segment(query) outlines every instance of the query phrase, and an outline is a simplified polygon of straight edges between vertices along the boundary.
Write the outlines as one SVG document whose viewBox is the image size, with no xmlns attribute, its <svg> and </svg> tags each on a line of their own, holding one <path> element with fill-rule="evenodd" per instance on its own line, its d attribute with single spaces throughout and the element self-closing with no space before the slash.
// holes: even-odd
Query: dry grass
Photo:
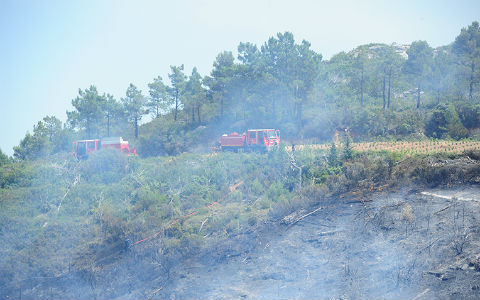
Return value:
<svg viewBox="0 0 480 300">
<path fill-rule="evenodd" d="M 462 153 L 471 150 L 480 150 L 480 141 L 458 141 L 438 140 L 436 141 L 427 141 L 407 142 L 403 141 L 391 142 L 373 142 L 353 143 L 352 146 L 353 150 L 360 152 L 377 151 L 386 151 L 400 153 L 407 155 L 420 154 L 447 153 Z M 329 150 L 331 146 L 330 142 L 329 144 L 299 145 L 295 146 L 296 150 L 312 149 L 317 150 Z M 286 146 L 286 150 L 291 152 L 291 147 Z M 337 147 L 341 147 L 341 145 L 337 145 Z"/>
</svg>

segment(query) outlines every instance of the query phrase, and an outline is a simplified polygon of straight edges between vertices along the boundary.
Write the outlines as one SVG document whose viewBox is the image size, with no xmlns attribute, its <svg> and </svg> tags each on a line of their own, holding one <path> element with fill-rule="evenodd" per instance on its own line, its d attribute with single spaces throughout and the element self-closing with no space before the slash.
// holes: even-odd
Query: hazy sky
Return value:
<svg viewBox="0 0 480 300">
<path fill-rule="evenodd" d="M 28 130 L 32 133 L 33 125 L 47 115 L 54 115 L 63 121 L 67 120 L 65 110 L 72 110 L 71 101 L 78 94 L 78 89 L 96 85 L 100 92 L 112 93 L 117 99 L 123 97 L 130 82 L 136 85 L 147 95 L 147 84 L 160 74 L 166 80 L 170 65 L 185 64 L 187 75 L 195 65 L 202 75 L 207 75 L 217 54 L 225 50 L 236 51 L 239 42 L 250 42 L 260 45 L 278 32 L 291 31 L 299 43 L 303 39 L 310 41 L 313 49 L 327 59 L 341 51 L 348 51 L 359 45 L 372 42 L 393 43 L 410 43 L 415 40 L 425 40 L 434 47 L 451 43 L 463 28 L 469 25 L 475 20 L 480 21 L 480 1 L 424 1 L 418 0 L 370 1 L 350 0 L 312 1 L 300 0 L 278 1 L 245 0 L 239 1 L 216 0 L 208 1 L 119 1 L 81 0 L 57 1 L 40 0 L 34 1 L 12 0 L 0 0 L 0 149 L 10 155 Z"/>
</svg>

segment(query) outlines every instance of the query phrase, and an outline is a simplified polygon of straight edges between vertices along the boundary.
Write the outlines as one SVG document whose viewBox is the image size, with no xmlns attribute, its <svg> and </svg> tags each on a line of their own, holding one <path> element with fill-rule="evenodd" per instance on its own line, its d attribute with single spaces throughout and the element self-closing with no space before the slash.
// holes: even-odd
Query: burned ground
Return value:
<svg viewBox="0 0 480 300">
<path fill-rule="evenodd" d="M 367 203 L 331 200 L 315 213 L 290 226 L 278 225 L 264 232 L 262 236 L 250 234 L 256 245 L 253 250 L 245 244 L 241 250 L 223 251 L 222 260 L 216 255 L 195 257 L 176 266 L 169 281 L 160 286 L 152 285 L 148 296 L 155 299 L 171 298 L 180 299 L 203 298 L 221 299 L 232 298 L 274 299 L 325 299 L 340 298 L 344 299 L 375 298 L 397 299 L 401 298 L 430 299 L 460 298 L 465 299 L 476 299 L 480 298 L 479 239 L 478 216 L 480 212 L 480 188 L 473 186 L 465 186 L 450 189 L 406 190 L 373 195 Z"/>
<path fill-rule="evenodd" d="M 162 259 L 163 253 L 151 253 L 151 246 L 143 253 L 141 248 L 119 253 L 113 265 L 105 261 L 107 268 L 89 281 L 79 272 L 53 280 L 38 280 L 36 286 L 24 286 L 23 298 L 55 298 L 59 295 L 76 298 L 159 299 L 187 299 L 198 298 L 221 299 L 237 298 L 246 299 L 358 299 L 373 298 L 398 299 L 402 298 L 423 299 L 443 299 L 447 298 L 476 299 L 480 298 L 480 257 L 478 216 L 480 212 L 480 187 L 468 185 L 454 188 L 413 189 L 373 194 L 363 202 L 348 198 L 332 199 L 323 203 L 316 212 L 304 218 L 308 211 L 295 215 L 299 222 L 263 224 L 259 229 L 235 235 L 210 249 L 204 249 L 190 255 L 168 253 L 169 261 Z"/>
</svg>

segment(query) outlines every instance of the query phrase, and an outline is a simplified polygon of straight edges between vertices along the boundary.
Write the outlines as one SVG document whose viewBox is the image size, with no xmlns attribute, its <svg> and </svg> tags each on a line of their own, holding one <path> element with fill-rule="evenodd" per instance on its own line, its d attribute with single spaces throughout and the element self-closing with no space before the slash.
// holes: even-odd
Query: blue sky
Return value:
<svg viewBox="0 0 480 300">
<path fill-rule="evenodd" d="M 207 75 L 217 54 L 225 50 L 235 51 L 240 42 L 252 42 L 259 45 L 278 32 L 291 31 L 298 41 L 305 39 L 311 42 L 313 48 L 327 59 L 340 51 L 348 51 L 359 45 L 372 42 L 393 43 L 410 43 L 416 40 L 425 40 L 434 47 L 451 43 L 462 29 L 475 20 L 480 21 L 480 1 L 409 1 L 361 1 L 357 0 L 327 1 L 289 0 L 264 1 L 258 0 L 229 1 L 225 0 L 197 1 L 79 1 L 48 1 L 0 0 L 0 149 L 11 156 L 12 149 L 37 122 L 47 115 L 54 115 L 63 121 L 67 120 L 65 110 L 71 110 L 71 100 L 76 97 L 79 88 L 84 89 L 93 84 L 102 92 L 111 93 L 118 99 L 123 96 L 130 82 L 136 85 L 147 95 L 147 84 L 160 74 L 166 80 L 170 65 L 184 64 L 188 74 L 195 65 L 202 75 Z"/>
</svg>

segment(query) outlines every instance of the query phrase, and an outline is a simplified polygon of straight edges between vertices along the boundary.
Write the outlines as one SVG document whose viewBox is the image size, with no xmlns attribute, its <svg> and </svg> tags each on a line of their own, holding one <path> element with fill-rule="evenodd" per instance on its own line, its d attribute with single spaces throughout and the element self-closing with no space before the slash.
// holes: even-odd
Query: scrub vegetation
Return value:
<svg viewBox="0 0 480 300">
<path fill-rule="evenodd" d="M 66 287 L 54 293 L 63 297 L 77 297 L 87 289 L 89 295 L 119 296 L 120 290 L 106 294 L 100 290 L 104 283 L 103 276 L 115 269 L 120 262 L 131 259 L 137 264 L 147 264 L 152 260 L 161 267 L 161 277 L 167 276 L 176 263 L 209 249 L 215 249 L 221 257 L 228 256 L 229 247 L 223 247 L 224 242 L 246 232 L 258 231 L 266 224 L 280 222 L 291 213 L 310 209 L 329 199 L 354 195 L 358 199 L 366 194 L 385 189 L 405 180 L 428 186 L 472 182 L 480 170 L 477 164 L 455 168 L 455 164 L 442 168 L 435 165 L 432 161 L 476 159 L 480 156 L 475 152 L 461 155 L 445 154 L 434 156 L 415 155 L 410 157 L 391 152 L 358 152 L 352 149 L 352 157 L 347 159 L 342 147 L 334 158 L 328 150 L 309 149 L 295 151 L 296 162 L 302 169 L 291 168 L 292 156 L 282 148 L 263 154 L 220 153 L 203 155 L 185 154 L 173 157 L 155 157 L 143 159 L 135 156 L 127 156 L 111 149 L 98 150 L 86 160 L 77 161 L 69 154 L 59 154 L 31 162 L 5 164 L 0 169 L 0 176 L 2 180 L 0 224 L 2 229 L 1 262 L 1 290 L 7 295 L 16 296 L 22 289 L 25 296 L 35 294 L 36 289 L 48 294 L 42 287 L 52 286 L 55 280 L 75 278 L 87 286 L 80 289 L 70 290 Z M 217 205 L 206 207 L 220 200 Z M 232 187 L 240 183 L 232 193 Z"/>
</svg>

